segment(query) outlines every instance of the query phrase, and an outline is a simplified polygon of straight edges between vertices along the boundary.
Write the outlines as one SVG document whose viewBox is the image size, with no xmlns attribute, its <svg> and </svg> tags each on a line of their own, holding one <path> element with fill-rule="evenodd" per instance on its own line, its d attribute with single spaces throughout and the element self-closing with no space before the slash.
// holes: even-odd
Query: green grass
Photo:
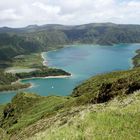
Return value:
<svg viewBox="0 0 140 140">
<path fill-rule="evenodd" d="M 0 128 L 0 139 L 3 140 L 9 140 L 9 136 L 6 134 L 6 130 L 5 132 L 4 130 Z"/>
<path fill-rule="evenodd" d="M 42 97 L 34 94 L 30 94 L 26 93 L 19 94 L 13 98 L 12 102 L 4 108 L 5 118 L 3 115 L 0 125 L 10 134 L 12 138 L 16 138 L 20 139 L 34 136 L 37 132 L 37 138 L 40 140 L 41 138 L 45 140 L 47 137 L 47 140 L 59 139 L 82 140 L 103 139 L 124 139 L 125 137 L 128 139 L 137 139 L 139 136 L 140 112 L 139 108 L 140 104 L 140 93 L 132 93 L 140 88 L 140 67 L 132 70 L 126 71 L 114 72 L 102 75 L 98 75 L 89 79 L 74 89 L 72 96 L 62 97 L 56 96 Z M 106 98 L 107 94 L 110 98 L 107 101 Z"/>
<path fill-rule="evenodd" d="M 3 110 L 5 106 L 6 105 L 0 105 L 0 118 L 2 116 Z"/>
<path fill-rule="evenodd" d="M 6 135 L 6 131 L 1 128 L 0 129 L 0 139 L 3 140 L 8 140 L 9 138 L 7 134 Z M 3 114 L 3 110 L 5 106 L 6 105 L 0 105 L 0 118 L 1 118 Z"/>
<path fill-rule="evenodd" d="M 104 106 L 99 107 L 99 104 L 97 108 L 96 107 L 97 105 L 92 106 L 89 111 L 85 110 L 82 114 L 84 115 L 77 115 L 76 117 L 72 118 L 70 122 L 60 127 L 53 126 L 45 131 L 43 132 L 38 133 L 35 137 L 31 137 L 31 140 L 56 140 L 54 139 L 60 140 L 64 139 L 65 140 L 125 140 L 123 139 L 132 140 L 139 140 L 140 136 L 140 106 L 140 93 L 137 93 L 137 94 L 129 96 L 123 99 L 122 101 L 118 100 L 114 100 Z M 88 106 L 87 109 L 89 109 Z"/>
<path fill-rule="evenodd" d="M 95 76 L 91 78 L 75 88 L 73 91 L 72 95 L 74 98 L 75 96 L 77 101 L 75 103 L 77 102 L 77 104 L 96 103 L 101 103 L 106 102 L 112 99 L 117 96 L 122 96 L 133 93 L 133 91 L 140 89 L 140 68 L 135 68 L 135 69 L 124 71 L 118 71 L 100 75 Z"/>
<path fill-rule="evenodd" d="M 49 117 L 55 114 L 56 114 L 57 110 L 59 110 L 60 107 L 61 109 L 61 105 L 65 103 L 68 100 L 67 97 L 61 97 L 53 96 L 45 97 L 35 96 L 31 94 L 25 94 L 25 92 L 22 98 L 21 97 L 17 98 L 17 96 L 13 102 L 13 104 L 17 104 L 19 106 L 15 107 L 15 118 L 17 116 L 22 116 L 18 118 L 18 123 L 15 124 L 8 128 L 7 130 L 10 134 L 11 133 L 15 132 L 14 133 L 22 128 L 22 129 L 45 117 Z M 21 102 L 17 100 L 22 100 L 22 102 Z M 23 103 L 24 105 L 24 106 L 22 105 Z M 17 109 L 18 112 L 16 112 Z M 9 121 L 11 120 L 6 120 Z M 23 101 L 24 100 L 26 101 Z M 21 106 L 23 107 L 20 107 Z"/>
<path fill-rule="evenodd" d="M 43 58 L 42 58 L 40 53 L 33 53 L 29 55 L 20 55 L 12 59 L 11 66 L 5 69 L 6 72 L 10 73 L 14 73 L 29 72 L 34 71 L 43 67 Z"/>
<path fill-rule="evenodd" d="M 137 55 L 133 58 L 133 61 L 134 67 L 139 67 L 140 65 L 140 49 L 136 51 Z"/>
<path fill-rule="evenodd" d="M 14 58 L 13 60 L 13 64 L 12 64 L 15 69 L 16 67 L 19 68 L 35 68 L 42 67 L 43 66 L 42 61 L 43 63 L 43 60 L 40 53 L 33 53 L 29 55 L 24 55 L 20 58 Z"/>
</svg>

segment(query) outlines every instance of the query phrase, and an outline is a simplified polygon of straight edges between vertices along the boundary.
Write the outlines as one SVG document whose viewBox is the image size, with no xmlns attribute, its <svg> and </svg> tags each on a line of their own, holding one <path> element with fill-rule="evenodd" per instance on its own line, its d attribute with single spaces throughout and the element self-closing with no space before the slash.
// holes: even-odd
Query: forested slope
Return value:
<svg viewBox="0 0 140 140">
<path fill-rule="evenodd" d="M 55 24 L 50 25 L 36 26 L 31 25 L 24 28 L 9 28 L 3 27 L 5 28 L 0 28 L 0 66 L 2 67 L 6 67 L 10 64 L 7 62 L 12 61 L 12 58 L 18 55 L 24 54 L 28 54 L 32 52 L 34 52 L 47 51 L 52 49 L 56 49 L 65 45 L 65 44 L 86 43 L 90 44 L 111 45 L 121 43 L 140 43 L 140 25 L 119 25 L 111 23 L 94 24 L 93 22 L 93 24 L 89 24 L 73 26 L 55 25 Z"/>
</svg>

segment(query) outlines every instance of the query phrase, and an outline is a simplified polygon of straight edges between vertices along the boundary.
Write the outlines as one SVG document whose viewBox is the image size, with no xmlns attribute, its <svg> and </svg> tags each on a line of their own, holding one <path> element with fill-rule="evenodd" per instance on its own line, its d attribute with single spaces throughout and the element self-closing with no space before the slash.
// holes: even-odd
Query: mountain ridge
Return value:
<svg viewBox="0 0 140 140">
<path fill-rule="evenodd" d="M 6 62 L 3 63 L 3 61 L 11 61 L 14 57 L 18 55 L 29 54 L 35 52 L 48 51 L 50 50 L 59 48 L 69 44 L 78 44 L 76 43 L 85 44 L 93 44 L 106 45 L 110 45 L 122 43 L 140 43 L 140 25 L 121 24 L 107 23 L 89 23 L 91 24 L 78 25 L 74 26 L 54 24 L 48 24 L 39 26 L 37 25 L 30 25 L 26 27 L 22 28 L 10 28 L 6 27 L 0 28 L 0 60 L 1 58 L 0 65 L 5 65 Z M 10 54 L 9 52 L 10 49 Z"/>
<path fill-rule="evenodd" d="M 24 29 L 32 27 L 33 28 L 49 27 L 54 27 L 52 26 L 56 27 L 55 26 L 65 27 L 63 26 L 68 27 L 75 27 L 84 26 L 91 25 L 98 26 L 109 25 L 107 26 L 114 25 L 114 26 L 118 25 L 122 26 L 122 25 L 126 26 L 124 25 L 131 26 L 140 26 L 140 24 L 120 24 L 111 22 L 107 22 L 95 23 L 97 22 L 93 23 L 95 22 L 91 23 L 79 24 L 73 25 L 59 24 L 44 24 L 40 25 L 36 24 L 30 24 L 26 26 L 20 27 L 16 27 L 4 26 L 0 27 L 0 30 L 5 29 L 5 30 L 8 29 L 14 29 L 12 30 L 16 29 L 14 30 L 20 29 Z"/>
</svg>

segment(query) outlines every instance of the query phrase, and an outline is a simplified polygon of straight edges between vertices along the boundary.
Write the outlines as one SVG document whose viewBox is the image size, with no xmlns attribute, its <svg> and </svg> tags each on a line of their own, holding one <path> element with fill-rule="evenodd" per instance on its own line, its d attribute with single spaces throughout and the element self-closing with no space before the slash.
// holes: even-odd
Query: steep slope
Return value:
<svg viewBox="0 0 140 140">
<path fill-rule="evenodd" d="M 59 121 L 55 122 L 52 126 L 44 131 L 42 131 L 38 133 L 34 136 L 26 139 L 29 140 L 56 140 L 54 139 L 60 140 L 64 139 L 69 140 L 82 140 L 80 139 L 89 140 L 99 139 L 104 140 L 114 140 L 112 139 L 121 140 L 125 140 L 123 139 L 132 140 L 139 140 L 140 134 L 139 135 L 140 121 L 140 108 L 139 110 L 140 102 L 140 94 L 139 92 L 121 99 L 122 100 L 118 99 L 117 98 L 106 104 L 101 104 L 84 106 L 78 107 L 74 109 L 71 110 L 71 114 L 73 113 L 73 117 L 72 115 L 65 117 L 65 121 L 66 120 L 64 124 L 59 124 Z M 78 112 L 75 116 L 74 113 L 76 111 Z"/>
<path fill-rule="evenodd" d="M 128 71 L 112 72 L 107 74 L 99 75 L 96 76 L 91 78 L 75 88 L 72 94 L 73 97 L 76 97 L 77 101 L 77 103 L 84 103 L 82 104 L 89 103 L 101 103 L 106 102 L 112 99 L 117 96 L 122 96 L 127 95 L 133 93 L 133 91 L 138 90 L 140 89 L 140 68 L 136 68 Z"/>
<path fill-rule="evenodd" d="M 89 135 L 89 138 L 93 137 L 97 138 L 112 139 L 115 137 L 122 139 L 126 137 L 133 139 L 139 139 L 139 132 L 138 134 L 139 127 L 139 122 L 140 112 L 139 107 L 140 103 L 139 92 L 133 95 L 134 92 L 140 89 L 140 68 L 136 68 L 131 70 L 126 71 L 114 72 L 93 77 L 82 84 L 75 88 L 71 96 L 61 97 L 55 96 L 43 97 L 32 94 L 23 93 L 18 95 L 13 98 L 12 102 L 6 105 L 1 111 L 1 117 L 0 126 L 4 132 L 6 131 L 12 140 L 27 138 L 27 139 L 31 137 L 41 139 L 41 138 L 46 139 L 56 139 L 58 136 L 58 139 L 67 138 L 72 135 L 71 139 L 79 139 L 88 138 L 85 136 Z M 128 136 L 130 129 L 133 132 Z M 36 134 L 41 131 L 45 131 L 43 133 Z M 94 130 L 96 132 L 93 134 Z"/>
<path fill-rule="evenodd" d="M 140 67 L 140 49 L 136 51 L 136 55 L 133 59 L 134 68 L 135 67 Z"/>
</svg>

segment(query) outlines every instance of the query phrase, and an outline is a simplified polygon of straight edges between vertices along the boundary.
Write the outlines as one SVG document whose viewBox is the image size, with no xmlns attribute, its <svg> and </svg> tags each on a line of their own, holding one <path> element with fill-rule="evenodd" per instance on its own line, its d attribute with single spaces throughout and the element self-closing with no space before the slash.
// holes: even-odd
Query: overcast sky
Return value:
<svg viewBox="0 0 140 140">
<path fill-rule="evenodd" d="M 88 23 L 99 22 L 108 22 L 134 24 L 140 24 L 140 0 L 0 0 L 0 26 L 21 27 L 26 26 L 32 24 L 36 24 L 40 25 L 45 24 L 62 24 L 71 25 Z"/>
</svg>

